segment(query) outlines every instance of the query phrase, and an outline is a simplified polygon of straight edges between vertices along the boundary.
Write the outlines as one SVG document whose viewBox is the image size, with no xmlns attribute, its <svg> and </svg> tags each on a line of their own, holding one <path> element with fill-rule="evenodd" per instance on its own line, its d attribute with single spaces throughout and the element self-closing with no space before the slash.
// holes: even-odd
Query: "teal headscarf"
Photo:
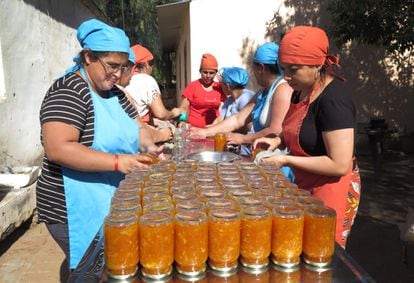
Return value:
<svg viewBox="0 0 414 283">
<path fill-rule="evenodd" d="M 92 51 L 115 52 L 120 52 L 130 54 L 130 43 L 128 38 L 123 30 L 118 28 L 112 27 L 101 21 L 96 19 L 91 19 L 84 22 L 78 27 L 77 32 L 77 38 L 83 50 L 84 49 L 89 49 Z M 76 71 L 80 69 L 80 56 L 78 55 L 73 58 L 75 65 L 70 68 L 66 70 L 65 74 Z"/>
<path fill-rule="evenodd" d="M 223 82 L 230 85 L 234 87 L 242 87 L 244 88 L 247 84 L 249 80 L 249 76 L 247 72 L 242 68 L 236 67 L 225 67 L 220 70 Z"/>
<path fill-rule="evenodd" d="M 253 62 L 258 63 L 269 64 L 273 64 L 273 65 L 277 64 L 279 74 L 282 74 L 282 70 L 280 68 L 278 55 L 279 49 L 279 45 L 273 42 L 267 42 L 258 47 L 255 53 L 253 58 Z"/>
</svg>

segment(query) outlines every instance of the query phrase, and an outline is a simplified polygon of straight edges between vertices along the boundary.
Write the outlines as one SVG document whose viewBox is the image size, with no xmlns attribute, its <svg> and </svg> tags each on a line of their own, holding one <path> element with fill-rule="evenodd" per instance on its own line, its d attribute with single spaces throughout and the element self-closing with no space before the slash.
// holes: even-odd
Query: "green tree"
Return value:
<svg viewBox="0 0 414 283">
<path fill-rule="evenodd" d="M 361 43 L 370 44 L 381 45 L 385 47 L 387 51 L 392 52 L 396 51 L 401 52 L 413 50 L 414 30 L 414 0 L 332 0 L 328 7 L 328 11 L 331 11 L 333 24 L 328 30 L 331 36 L 333 36 L 337 44 L 341 45 L 351 40 L 354 40 Z"/>
<path fill-rule="evenodd" d="M 153 75 L 161 85 L 165 80 L 163 74 L 164 63 L 162 59 L 162 53 L 156 13 L 156 6 L 176 2 L 176 0 L 99 0 L 95 0 L 96 3 L 101 10 L 105 12 L 115 26 L 124 29 L 130 40 L 132 46 L 138 43 L 149 49 L 154 54 L 156 69 L 155 67 Z"/>
</svg>

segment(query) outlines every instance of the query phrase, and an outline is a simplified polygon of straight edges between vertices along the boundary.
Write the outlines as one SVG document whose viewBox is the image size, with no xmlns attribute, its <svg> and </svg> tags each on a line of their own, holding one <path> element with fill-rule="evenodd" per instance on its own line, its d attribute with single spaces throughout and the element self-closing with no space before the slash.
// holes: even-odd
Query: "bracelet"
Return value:
<svg viewBox="0 0 414 283">
<path fill-rule="evenodd" d="M 114 171 L 118 171 L 119 157 L 119 155 L 117 154 L 115 154 L 114 159 Z"/>
</svg>

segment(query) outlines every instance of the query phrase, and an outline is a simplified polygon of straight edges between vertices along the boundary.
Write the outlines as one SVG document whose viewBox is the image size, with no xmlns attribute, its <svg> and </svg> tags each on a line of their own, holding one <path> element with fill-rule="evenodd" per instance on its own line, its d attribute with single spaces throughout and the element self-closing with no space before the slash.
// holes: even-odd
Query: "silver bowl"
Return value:
<svg viewBox="0 0 414 283">
<path fill-rule="evenodd" d="M 222 152 L 208 151 L 204 151 L 202 152 L 197 152 L 189 154 L 184 157 L 187 159 L 191 159 L 196 160 L 200 162 L 210 162 L 215 163 L 228 162 L 232 162 L 241 158 L 239 155 L 229 152 Z"/>
</svg>

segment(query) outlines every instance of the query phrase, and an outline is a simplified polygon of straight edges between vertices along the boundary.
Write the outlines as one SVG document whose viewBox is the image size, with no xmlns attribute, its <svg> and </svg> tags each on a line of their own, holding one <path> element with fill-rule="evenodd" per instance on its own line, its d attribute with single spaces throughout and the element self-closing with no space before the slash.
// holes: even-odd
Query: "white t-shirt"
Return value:
<svg viewBox="0 0 414 283">
<path fill-rule="evenodd" d="M 136 105 L 138 112 L 139 116 L 142 117 L 148 114 L 150 110 L 149 106 L 150 106 L 155 99 L 157 95 L 160 95 L 160 90 L 158 85 L 156 81 L 151 75 L 139 73 L 133 75 L 129 84 L 126 88 L 131 97 Z"/>
</svg>

